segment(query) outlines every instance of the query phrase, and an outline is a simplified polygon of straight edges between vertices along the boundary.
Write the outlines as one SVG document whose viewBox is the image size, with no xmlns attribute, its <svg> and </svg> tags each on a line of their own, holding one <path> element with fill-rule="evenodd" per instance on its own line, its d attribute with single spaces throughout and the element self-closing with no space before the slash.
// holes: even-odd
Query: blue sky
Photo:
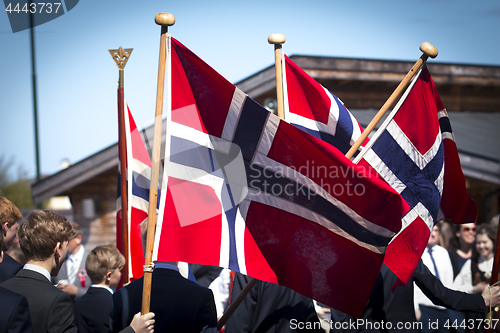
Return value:
<svg viewBox="0 0 500 333">
<path fill-rule="evenodd" d="M 118 141 L 116 93 L 118 70 L 107 50 L 120 47 L 134 49 L 125 69 L 125 96 L 139 128 L 153 123 L 155 107 L 160 28 L 153 21 L 158 12 L 169 12 L 175 15 L 176 23 L 169 32 L 229 80 L 234 83 L 249 76 L 274 63 L 273 47 L 266 42 L 271 33 L 282 33 L 288 38 L 282 49 L 287 54 L 319 55 L 343 57 L 416 61 L 420 55 L 419 45 L 426 40 L 436 46 L 440 52 L 435 62 L 492 65 L 500 66 L 500 0 L 465 1 L 461 0 L 352 0 L 348 1 L 326 0 L 291 1 L 197 1 L 193 0 L 171 1 L 111 1 L 81 0 L 76 7 L 61 17 L 35 28 L 38 97 L 39 137 L 42 175 L 58 172 L 60 162 L 65 158 L 75 163 Z M 5 11 L 0 16 L 0 154 L 7 158 L 13 158 L 17 166 L 22 165 L 31 175 L 35 175 L 30 45 L 30 36 L 28 30 L 13 34 Z"/>
</svg>

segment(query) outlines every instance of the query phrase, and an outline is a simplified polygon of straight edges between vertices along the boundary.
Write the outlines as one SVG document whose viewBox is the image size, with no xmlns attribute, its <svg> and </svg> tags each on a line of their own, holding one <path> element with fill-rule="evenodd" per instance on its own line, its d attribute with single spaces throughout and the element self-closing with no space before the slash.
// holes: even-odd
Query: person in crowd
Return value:
<svg viewBox="0 0 500 333">
<path fill-rule="evenodd" d="M 454 278 L 456 278 L 466 261 L 471 258 L 475 245 L 476 227 L 475 223 L 466 223 L 464 224 L 458 224 L 454 225 L 455 231 L 455 237 L 452 238 L 450 242 L 450 246 L 448 249 L 454 272 Z"/>
<path fill-rule="evenodd" d="M 322 326 L 318 317 L 312 300 L 286 287 L 262 281 L 258 281 L 255 285 L 230 317 L 225 325 L 225 331 L 230 333 L 247 332 L 323 332 Z M 231 298 L 233 301 L 252 278 L 239 273 L 235 273 L 231 294 Z"/>
<path fill-rule="evenodd" d="M 480 294 L 486 291 L 486 288 L 489 284 L 491 280 L 494 257 L 494 247 L 496 243 L 496 235 L 488 225 L 482 224 L 477 229 L 476 234 L 475 247 L 471 258 L 466 261 L 455 280 L 455 288 L 474 294 Z M 473 321 L 479 321 L 485 318 L 484 314 L 467 313 L 467 318 Z M 484 331 L 484 327 L 478 327 L 473 330 L 475 332 L 480 332 Z"/>
<path fill-rule="evenodd" d="M 3 241 L 3 245 L 0 249 L 3 252 L 8 251 L 16 235 L 19 224 L 17 223 L 22 219 L 22 215 L 19 209 L 10 201 L 4 197 L 0 197 L 0 218 L 1 228 L 0 233 L 2 233 Z M 0 265 L 0 283 L 14 276 L 19 271 L 22 269 L 22 265 L 6 253 L 3 253 L 3 259 Z"/>
<path fill-rule="evenodd" d="M 74 222 L 69 222 L 75 232 L 75 236 L 69 241 L 67 248 L 67 256 L 57 276 L 52 279 L 53 283 L 58 285 L 58 288 L 67 293 L 71 296 L 73 302 L 74 302 L 86 293 L 91 284 L 91 282 L 85 269 L 85 263 L 88 253 L 85 249 L 82 243 L 83 232 L 79 225 Z"/>
<path fill-rule="evenodd" d="M 213 294 L 209 289 L 201 286 L 185 278 L 179 272 L 175 262 L 163 262 L 159 261 L 154 263 L 154 270 L 152 274 L 150 309 L 156 315 L 155 330 L 161 332 L 165 331 L 174 332 L 217 332 L 217 320 Z M 111 314 L 111 323 L 110 332 L 117 332 L 123 329 L 131 319 L 133 315 L 141 310 L 144 279 L 143 276 L 120 289 L 113 294 L 113 310 Z M 142 230 L 143 245 L 145 248 L 146 240 L 147 220 L 141 224 Z"/>
<path fill-rule="evenodd" d="M 121 277 L 121 271 L 125 264 L 125 258 L 115 246 L 98 246 L 91 251 L 86 258 L 85 267 L 88 275 L 92 281 L 92 285 L 82 297 L 75 302 L 74 307 L 75 322 L 80 333 L 85 332 L 108 332 L 109 328 L 109 318 L 112 308 L 112 298 L 113 290 L 117 287 Z"/>
<path fill-rule="evenodd" d="M 496 214 L 498 215 L 492 217 L 489 222 L 489 225 L 490 227 L 493 231 L 498 230 L 498 229 L 500 214 Z"/>
<path fill-rule="evenodd" d="M 33 332 L 77 332 L 73 312 L 73 304 L 70 295 L 54 287 L 49 277 L 57 275 L 66 257 L 68 241 L 74 237 L 74 231 L 71 225 L 64 216 L 53 211 L 47 210 L 34 210 L 28 216 L 20 228 L 18 233 L 20 245 L 28 263 L 13 277 L 1 283 L 0 287 L 25 297 L 28 303 Z M 147 314 L 143 316 L 138 314 L 130 318 L 131 326 L 126 328 L 123 333 L 133 333 L 132 324 L 139 330 L 135 333 L 152 332 L 152 318 L 155 314 Z"/>
<path fill-rule="evenodd" d="M 438 278 L 445 287 L 451 288 L 453 285 L 453 270 L 448 251 L 443 247 L 437 244 L 441 238 L 441 221 L 434 226 L 429 238 L 428 243 L 421 257 L 422 261 L 432 274 Z M 423 293 L 421 289 L 417 286 L 414 290 L 414 301 L 416 314 L 416 318 L 425 324 L 429 322 L 436 322 L 439 324 L 434 327 L 427 325 L 423 325 L 422 332 L 426 333 L 435 332 L 446 332 L 450 330 L 444 326 L 446 322 L 450 320 L 450 316 L 446 308 L 440 306 L 434 305 L 430 299 Z"/>
<path fill-rule="evenodd" d="M 29 311 L 28 302 L 26 298 L 0 286 L 0 333 L 28 333 L 33 332 Z"/>
<path fill-rule="evenodd" d="M 488 225 L 483 224 L 478 227 L 476 235 L 475 246 L 472 257 L 466 261 L 456 279 L 455 280 L 455 286 L 461 290 L 477 294 L 481 294 L 489 282 L 492 274 L 494 255 L 494 246 L 496 243 L 496 236 L 495 234 Z"/>
<path fill-rule="evenodd" d="M 79 333 L 109 332 L 109 319 L 112 309 L 112 294 L 119 283 L 121 276 L 121 272 L 125 263 L 125 258 L 115 246 L 108 245 L 95 247 L 87 257 L 85 265 L 88 274 L 92 282 L 92 284 L 84 295 L 75 302 L 74 307 L 75 322 Z M 150 332 L 154 329 L 154 313 L 148 313 L 142 318 L 138 312 L 132 319 L 131 325 L 127 327 L 121 332 L 131 332 L 131 328 L 135 333 Z"/>
<path fill-rule="evenodd" d="M 445 219 L 441 220 L 437 223 L 439 227 L 440 230 L 439 237 L 437 244 L 446 249 L 447 250 L 451 247 L 450 243 L 451 241 L 454 237 L 454 228 L 451 223 L 446 221 L 444 220 Z"/>
<path fill-rule="evenodd" d="M 454 283 L 457 283 L 456 279 L 461 269 L 467 260 L 471 258 L 475 242 L 476 227 L 475 223 L 467 223 L 465 224 L 455 224 L 453 228 L 454 230 L 454 235 L 450 238 L 450 242 L 447 248 L 448 250 L 453 269 Z M 450 319 L 460 322 L 467 318 L 467 313 L 452 310 L 448 310 L 448 314 L 450 315 Z M 460 327 L 455 331 L 460 332 L 465 332 L 465 327 Z M 453 287 L 461 291 L 462 288 Z"/>
<path fill-rule="evenodd" d="M 17 294 L 7 289 L 0 287 L 0 333 L 7 332 L 11 333 L 20 332 L 32 332 L 31 318 L 30 317 L 28 303 L 25 297 Z M 0 249 L 3 248 L 4 233 L 0 231 Z M 0 265 L 3 260 L 4 253 L 0 250 Z"/>
<path fill-rule="evenodd" d="M 397 287 L 392 291 L 394 283 L 398 281 L 398 277 L 384 264 L 378 277 L 368 302 L 358 322 L 353 318 L 344 313 L 331 308 L 332 321 L 330 332 L 420 332 L 424 324 L 416 320 L 413 298 L 414 292 L 414 284 L 418 286 L 431 301 L 435 304 L 459 311 L 470 311 L 484 314 L 490 306 L 494 307 L 500 303 L 500 287 L 494 286 L 486 288 L 482 294 L 471 294 L 447 288 L 432 274 L 424 263 L 420 260 L 409 282 L 404 286 Z"/>
<path fill-rule="evenodd" d="M 3 282 L 0 286 L 25 297 L 28 302 L 34 332 L 76 332 L 76 327 L 73 321 L 72 301 L 69 295 L 54 287 L 50 280 L 50 276 L 56 276 L 66 256 L 68 241 L 73 237 L 74 233 L 70 224 L 65 217 L 53 211 L 36 210 L 31 212 L 18 231 L 20 245 L 27 260 L 27 264 L 12 278 Z"/>
</svg>

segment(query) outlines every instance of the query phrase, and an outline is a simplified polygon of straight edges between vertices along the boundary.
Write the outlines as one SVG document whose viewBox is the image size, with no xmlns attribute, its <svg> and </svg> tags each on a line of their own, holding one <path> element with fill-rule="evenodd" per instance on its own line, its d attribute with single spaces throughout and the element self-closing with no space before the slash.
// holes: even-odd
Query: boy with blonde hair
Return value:
<svg viewBox="0 0 500 333">
<path fill-rule="evenodd" d="M 92 282 L 92 284 L 85 294 L 74 303 L 74 310 L 75 322 L 80 333 L 89 332 L 109 332 L 109 319 L 112 308 L 112 298 L 113 290 L 117 287 L 121 277 L 121 271 L 125 264 L 125 258 L 115 246 L 105 245 L 94 248 L 88 255 L 85 264 L 86 271 Z M 144 324 L 137 321 L 134 316 L 131 324 L 123 331 L 130 332 L 140 332 L 145 328 L 140 326 Z M 150 314 L 150 319 L 147 326 L 152 326 L 155 320 L 151 320 L 153 314 Z"/>
</svg>

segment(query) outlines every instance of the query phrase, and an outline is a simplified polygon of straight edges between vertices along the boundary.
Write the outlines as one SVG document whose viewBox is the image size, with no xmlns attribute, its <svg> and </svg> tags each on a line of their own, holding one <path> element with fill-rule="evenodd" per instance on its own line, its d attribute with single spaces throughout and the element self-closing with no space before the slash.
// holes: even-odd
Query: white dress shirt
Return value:
<svg viewBox="0 0 500 333">
<path fill-rule="evenodd" d="M 459 273 L 455 279 L 454 286 L 455 289 L 469 293 L 472 293 L 473 287 L 473 280 L 471 266 L 471 259 L 468 259 L 462 267 Z M 478 260 L 478 269 L 483 272 L 487 273 L 487 272 L 491 273 L 493 267 L 494 255 L 490 259 L 486 259 L 481 255 Z"/>
<path fill-rule="evenodd" d="M 229 288 L 231 279 L 230 276 L 230 269 L 223 268 L 218 277 L 210 284 L 208 288 L 212 290 L 214 297 L 214 301 L 216 306 L 217 318 L 220 318 L 224 313 L 228 305 L 230 291 Z"/>
<path fill-rule="evenodd" d="M 77 274 L 83 259 L 85 253 L 85 249 L 83 245 L 82 245 L 77 253 L 68 255 L 66 260 L 67 262 L 67 272 L 69 284 L 72 285 L 74 284 Z"/>
<path fill-rule="evenodd" d="M 429 247 L 426 247 L 422 256 L 422 261 L 434 276 L 439 276 L 439 278 L 445 287 L 453 288 L 453 270 L 448 251 L 439 245 L 434 245 L 432 248 L 432 256 L 435 262 L 437 268 L 438 274 L 436 274 L 436 270 L 431 258 Z M 415 284 L 414 295 L 414 301 L 415 309 L 418 309 L 420 304 L 435 307 L 440 309 L 444 309 L 443 307 L 435 306 L 430 299 L 428 299 L 422 291 Z"/>
</svg>

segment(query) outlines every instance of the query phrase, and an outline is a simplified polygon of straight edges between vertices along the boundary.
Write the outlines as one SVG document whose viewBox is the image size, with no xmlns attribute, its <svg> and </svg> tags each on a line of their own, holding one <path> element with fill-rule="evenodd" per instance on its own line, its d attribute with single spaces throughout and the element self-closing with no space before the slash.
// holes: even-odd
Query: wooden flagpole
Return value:
<svg viewBox="0 0 500 333">
<path fill-rule="evenodd" d="M 274 44 L 276 81 L 277 99 L 277 115 L 282 119 L 284 119 L 284 99 L 283 86 L 282 63 L 282 45 L 287 40 L 283 34 L 276 33 L 270 35 L 268 38 L 268 44 Z M 218 330 L 221 330 L 227 321 L 244 299 L 257 282 L 259 280 L 252 278 L 228 307 L 218 322 Z"/>
<path fill-rule="evenodd" d="M 284 119 L 284 99 L 283 86 L 282 63 L 282 44 L 285 43 L 286 39 L 284 35 L 279 33 L 274 33 L 276 34 L 271 34 L 268 38 L 268 44 L 274 44 L 275 64 L 276 81 L 277 101 L 277 114 L 279 118 Z"/>
<path fill-rule="evenodd" d="M 145 254 L 144 279 L 141 314 L 148 314 L 150 307 L 152 276 L 153 269 L 152 264 L 152 258 L 154 242 L 154 235 L 156 224 L 157 214 L 156 210 L 157 204 L 157 196 L 159 176 L 160 153 L 163 105 L 164 86 L 165 76 L 166 54 L 168 27 L 174 25 L 175 21 L 175 17 L 171 14 L 167 13 L 158 13 L 155 18 L 155 23 L 161 26 L 161 30 L 158 73 L 157 94 L 155 115 L 151 173 L 149 203 L 147 230 L 147 237 Z"/>
<path fill-rule="evenodd" d="M 420 49 L 423 53 L 422 55 L 406 75 L 404 79 L 400 83 L 369 124 L 355 143 L 350 149 L 345 156 L 349 159 L 353 157 L 355 153 L 361 145 L 385 114 L 394 104 L 407 87 L 411 80 L 429 57 L 434 58 L 438 55 L 438 51 L 432 44 L 425 42 L 421 44 Z"/>
<path fill-rule="evenodd" d="M 129 272 L 129 255 L 128 232 L 128 205 L 127 174 L 128 173 L 127 166 L 126 136 L 125 115 L 124 82 L 124 68 L 130 56 L 133 49 L 123 49 L 120 45 L 120 49 L 108 50 L 119 69 L 118 92 L 118 114 L 119 136 L 119 143 L 121 177 L 120 181 L 121 199 L 122 241 L 122 249 L 125 259 L 125 264 L 123 270 L 122 281 L 123 285 L 128 284 L 130 279 Z"/>
</svg>

